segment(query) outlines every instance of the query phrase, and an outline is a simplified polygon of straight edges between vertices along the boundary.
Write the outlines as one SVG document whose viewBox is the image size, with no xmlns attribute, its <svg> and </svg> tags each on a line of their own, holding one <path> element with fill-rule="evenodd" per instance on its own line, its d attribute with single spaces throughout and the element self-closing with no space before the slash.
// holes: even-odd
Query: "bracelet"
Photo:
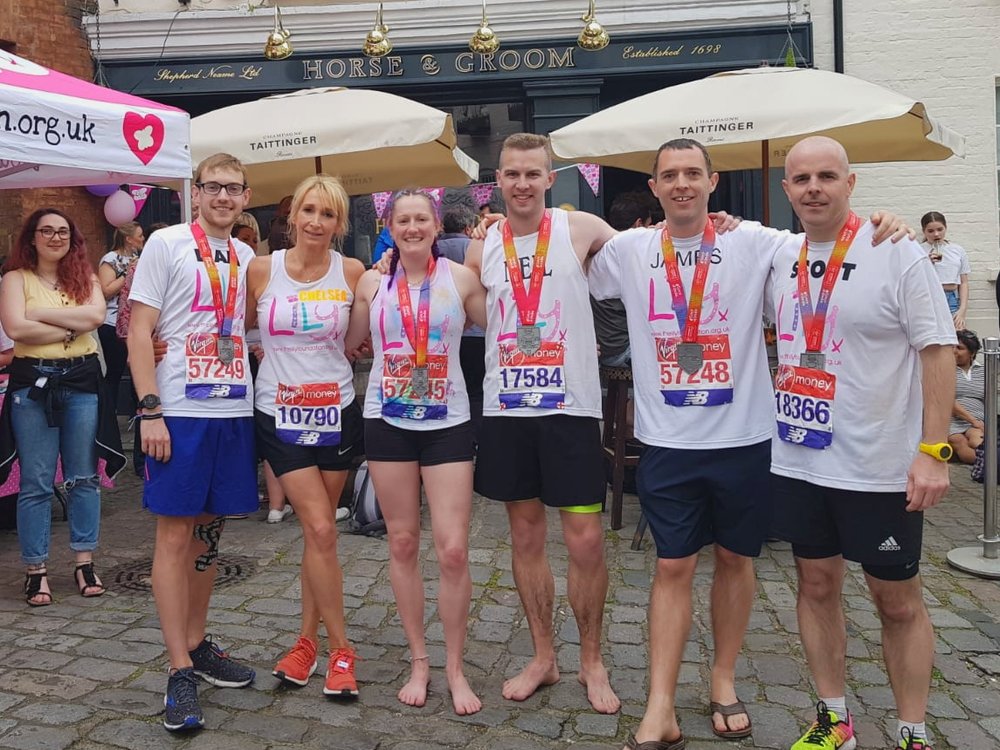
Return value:
<svg viewBox="0 0 1000 750">
<path fill-rule="evenodd" d="M 155 420 L 164 418 L 163 412 L 157 412 L 159 413 L 147 414 L 142 414 L 138 415 L 140 420 L 144 421 Z"/>
</svg>

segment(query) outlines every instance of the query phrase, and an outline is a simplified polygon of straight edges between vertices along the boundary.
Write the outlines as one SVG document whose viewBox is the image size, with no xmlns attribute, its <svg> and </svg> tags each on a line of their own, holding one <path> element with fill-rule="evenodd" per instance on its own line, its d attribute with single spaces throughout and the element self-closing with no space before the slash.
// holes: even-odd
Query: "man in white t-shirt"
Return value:
<svg viewBox="0 0 1000 750">
<path fill-rule="evenodd" d="M 244 687 L 254 680 L 254 671 L 230 659 L 205 633 L 207 613 L 217 566 L 215 562 L 225 516 L 257 510 L 256 456 L 254 444 L 253 399 L 245 341 L 246 272 L 254 250 L 230 236 L 231 228 L 249 200 L 245 169 L 237 159 L 224 153 L 205 159 L 196 170 L 192 198 L 199 211 L 197 221 L 165 228 L 151 235 L 137 266 L 130 296 L 133 305 L 128 341 L 132 376 L 140 399 L 141 443 L 146 457 L 143 503 L 157 518 L 152 575 L 153 590 L 170 665 L 163 724 L 170 731 L 195 729 L 204 725 L 197 695 L 197 677 L 221 687 Z M 165 359 L 154 366 L 153 333 L 167 344 Z"/>
<path fill-rule="evenodd" d="M 592 260 L 589 277 L 591 292 L 596 299 L 621 298 L 626 308 L 632 353 L 635 400 L 635 434 L 646 446 L 637 473 L 638 495 L 657 548 L 658 559 L 649 606 L 650 691 L 644 716 L 627 748 L 654 742 L 657 747 L 680 750 L 685 742 L 674 711 L 678 672 L 691 624 L 693 579 L 700 549 L 712 543 L 715 563 L 711 600 L 714 648 L 710 689 L 711 726 L 717 737 L 737 739 L 751 734 L 751 720 L 735 689 L 735 667 L 756 590 L 752 559 L 758 556 L 770 526 L 770 446 L 773 429 L 773 398 L 762 327 L 765 288 L 775 254 L 790 234 L 745 221 L 732 232 L 716 235 L 709 220 L 708 203 L 718 179 L 706 149 L 695 140 L 677 139 L 660 146 L 649 185 L 666 213 L 666 228 L 634 229 L 613 238 Z M 886 233 L 898 226 L 893 217 L 883 216 Z"/>
<path fill-rule="evenodd" d="M 948 488 L 948 425 L 954 398 L 954 327 L 931 262 L 918 244 L 905 239 L 896 246 L 871 248 L 872 227 L 852 213 L 849 200 L 855 183 L 843 146 L 828 138 L 812 137 L 799 142 L 786 157 L 784 189 L 807 234 L 784 244 L 775 255 L 771 277 L 779 359 L 775 398 L 776 428 L 771 466 L 775 479 L 774 534 L 792 543 L 799 583 L 797 611 L 802 642 L 820 700 L 816 720 L 792 750 L 849 750 L 856 745 L 853 718 L 846 704 L 846 630 L 841 598 L 846 559 L 860 562 L 882 624 L 883 653 L 899 716 L 897 747 L 903 750 L 929 750 L 924 722 L 933 662 L 934 638 L 918 575 L 922 536 L 922 512 L 938 503 Z"/>
</svg>

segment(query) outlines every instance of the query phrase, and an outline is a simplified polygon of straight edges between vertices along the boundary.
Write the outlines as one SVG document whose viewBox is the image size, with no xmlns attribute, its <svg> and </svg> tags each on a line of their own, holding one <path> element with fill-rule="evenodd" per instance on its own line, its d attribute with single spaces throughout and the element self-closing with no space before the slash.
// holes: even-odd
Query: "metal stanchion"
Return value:
<svg viewBox="0 0 1000 750">
<path fill-rule="evenodd" d="M 998 399 L 997 387 L 1000 370 L 1000 338 L 985 338 L 983 349 L 985 368 L 985 411 L 984 424 L 985 428 L 984 495 L 984 532 L 978 537 L 982 547 L 969 547 L 952 549 L 947 556 L 948 563 L 958 569 L 980 577 L 1000 579 L 1000 537 L 997 523 L 998 437 L 998 419 L 997 415 Z"/>
</svg>

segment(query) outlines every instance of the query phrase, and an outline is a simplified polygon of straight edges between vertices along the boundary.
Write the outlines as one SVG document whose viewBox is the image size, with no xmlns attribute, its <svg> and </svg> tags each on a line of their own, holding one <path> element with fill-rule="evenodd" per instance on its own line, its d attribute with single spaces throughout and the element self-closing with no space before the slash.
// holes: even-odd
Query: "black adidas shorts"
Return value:
<svg viewBox="0 0 1000 750">
<path fill-rule="evenodd" d="M 869 575 L 882 580 L 906 580 L 918 574 L 922 546 L 923 512 L 907 512 L 905 492 L 864 492 L 823 487 L 801 480 L 772 474 L 774 491 L 773 536 L 791 542 L 795 556 L 810 559 L 819 559 L 841 555 L 848 560 L 859 562 Z"/>
</svg>

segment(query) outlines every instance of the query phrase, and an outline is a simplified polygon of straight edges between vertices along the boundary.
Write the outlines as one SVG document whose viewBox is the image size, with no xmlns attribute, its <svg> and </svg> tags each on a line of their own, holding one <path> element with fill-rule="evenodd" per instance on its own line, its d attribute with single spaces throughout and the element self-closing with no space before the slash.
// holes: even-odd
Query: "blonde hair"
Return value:
<svg viewBox="0 0 1000 750">
<path fill-rule="evenodd" d="M 111 250 L 121 255 L 125 248 L 125 241 L 132 236 L 142 226 L 137 222 L 131 221 L 122 224 L 116 227 L 113 238 Z"/>
<path fill-rule="evenodd" d="M 311 190 L 316 190 L 326 207 L 332 209 L 338 220 L 338 226 L 334 236 L 335 240 L 342 241 L 349 231 L 348 217 L 349 209 L 349 196 L 339 180 L 335 177 L 325 174 L 318 174 L 307 178 L 298 185 L 293 195 L 289 214 L 288 231 L 289 245 L 294 244 L 295 240 L 294 218 L 301 208 L 307 193 Z"/>
<path fill-rule="evenodd" d="M 260 236 L 259 224 L 254 215 L 248 212 L 242 212 L 236 220 L 234 226 L 234 230 L 239 227 L 250 227 L 259 238 Z"/>
<path fill-rule="evenodd" d="M 500 154 L 500 161 L 502 161 L 504 151 L 510 150 L 529 151 L 541 149 L 546 153 L 546 167 L 550 172 L 552 168 L 552 153 L 550 143 L 548 137 L 531 133 L 516 133 L 507 137 L 503 142 Z"/>
<path fill-rule="evenodd" d="M 241 172 L 243 183 L 247 184 L 247 176 L 245 167 L 237 158 L 229 154 L 220 152 L 206 158 L 201 161 L 197 166 L 194 177 L 194 182 L 201 182 L 202 175 L 209 170 L 218 169 L 225 169 Z"/>
</svg>

